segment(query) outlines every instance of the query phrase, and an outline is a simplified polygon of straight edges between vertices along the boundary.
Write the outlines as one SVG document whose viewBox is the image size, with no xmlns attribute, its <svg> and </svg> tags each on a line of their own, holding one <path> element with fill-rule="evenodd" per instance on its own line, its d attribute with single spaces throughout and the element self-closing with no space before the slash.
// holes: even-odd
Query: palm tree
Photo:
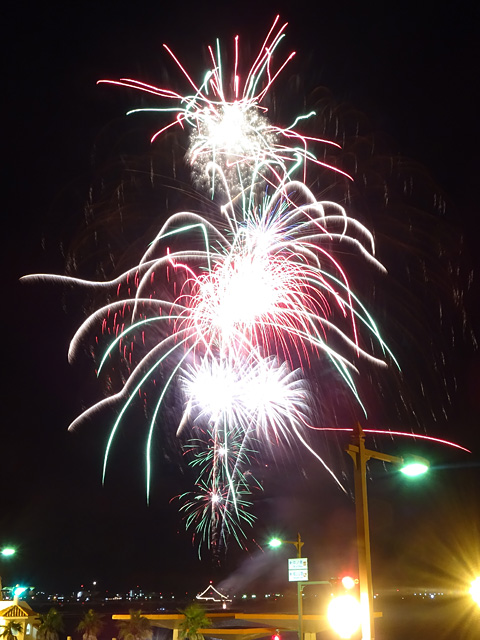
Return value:
<svg viewBox="0 0 480 640">
<path fill-rule="evenodd" d="M 130 616 L 130 620 L 123 621 L 118 624 L 120 640 L 150 640 L 152 636 L 151 624 L 149 620 L 141 615 L 141 610 L 136 611 L 130 608 L 129 612 Z"/>
<path fill-rule="evenodd" d="M 17 640 L 16 635 L 22 631 L 23 627 L 22 623 L 14 621 L 10 621 L 3 625 L 2 624 L 3 631 L 0 633 L 0 637 L 6 640 Z"/>
<path fill-rule="evenodd" d="M 204 640 L 203 634 L 199 633 L 199 629 L 204 629 L 211 626 L 211 621 L 206 615 L 205 608 L 195 602 L 188 606 L 183 610 L 179 611 L 184 615 L 184 619 L 181 623 L 179 629 L 181 638 L 187 638 L 190 640 Z"/>
<path fill-rule="evenodd" d="M 97 640 L 97 636 L 103 626 L 103 616 L 99 614 L 92 609 L 89 609 L 85 614 L 83 618 L 78 625 L 77 628 L 78 631 L 83 632 L 83 640 Z"/>
<path fill-rule="evenodd" d="M 40 616 L 39 634 L 39 640 L 59 640 L 59 632 L 64 631 L 63 619 L 62 614 L 52 607 L 47 613 Z"/>
</svg>

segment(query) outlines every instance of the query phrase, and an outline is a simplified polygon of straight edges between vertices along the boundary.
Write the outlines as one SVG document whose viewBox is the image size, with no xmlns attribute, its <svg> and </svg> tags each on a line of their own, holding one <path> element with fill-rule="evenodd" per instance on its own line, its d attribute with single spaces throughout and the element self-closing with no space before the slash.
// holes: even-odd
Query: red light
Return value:
<svg viewBox="0 0 480 640">
<path fill-rule="evenodd" d="M 279 633 L 277 631 L 276 633 L 272 635 L 271 640 L 281 640 L 281 637 Z"/>
<path fill-rule="evenodd" d="M 353 579 L 351 576 L 344 576 L 341 581 L 343 587 L 347 590 L 353 589 L 356 583 L 357 585 L 358 581 L 358 580 Z"/>
</svg>

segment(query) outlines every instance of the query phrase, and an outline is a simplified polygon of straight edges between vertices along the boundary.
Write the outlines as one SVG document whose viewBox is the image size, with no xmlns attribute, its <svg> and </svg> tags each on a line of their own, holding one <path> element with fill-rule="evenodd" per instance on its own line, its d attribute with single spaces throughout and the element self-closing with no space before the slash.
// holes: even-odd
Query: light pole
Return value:
<svg viewBox="0 0 480 640">
<path fill-rule="evenodd" d="M 303 620 L 302 613 L 303 615 L 302 598 L 302 590 L 301 583 L 297 581 L 297 601 L 298 623 L 298 632 L 299 640 L 302 640 L 303 636 Z M 300 533 L 297 533 L 297 541 L 283 540 L 275 538 L 269 542 L 269 546 L 276 548 L 282 544 L 286 543 L 294 545 L 297 551 L 297 558 L 301 558 L 302 556 L 301 550 L 304 544 L 301 538 Z"/>
<path fill-rule="evenodd" d="M 16 554 L 16 549 L 11 547 L 4 547 L 0 552 L 1 556 L 4 557 L 10 557 Z M 0 574 L 0 600 L 2 597 L 2 590 L 3 588 L 1 576 Z"/>
<path fill-rule="evenodd" d="M 369 527 L 366 473 L 366 463 L 372 458 L 391 463 L 401 466 L 404 473 L 411 476 L 425 472 L 428 468 L 428 462 L 424 459 L 417 456 L 411 456 L 412 463 L 407 464 L 404 458 L 383 453 L 365 448 L 365 435 L 361 426 L 358 422 L 353 431 L 351 443 L 347 446 L 346 451 L 351 457 L 354 463 L 354 486 L 359 574 L 362 636 L 362 640 L 374 640 L 375 636 L 374 626 L 373 593 L 370 538 Z"/>
</svg>

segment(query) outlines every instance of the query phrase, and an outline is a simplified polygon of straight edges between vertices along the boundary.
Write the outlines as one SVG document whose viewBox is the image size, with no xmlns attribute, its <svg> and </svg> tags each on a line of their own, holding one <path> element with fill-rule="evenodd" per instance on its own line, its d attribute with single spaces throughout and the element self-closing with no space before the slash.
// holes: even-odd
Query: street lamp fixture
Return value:
<svg viewBox="0 0 480 640">
<path fill-rule="evenodd" d="M 283 542 L 283 541 L 277 538 L 274 538 L 268 542 L 269 546 L 273 548 L 277 548 L 281 546 Z"/>
<path fill-rule="evenodd" d="M 277 538 L 273 538 L 268 542 L 269 546 L 273 548 L 277 548 L 284 544 L 291 544 L 295 546 L 297 551 L 297 557 L 301 559 L 301 550 L 304 544 L 304 543 L 301 539 L 300 533 L 297 533 L 297 541 L 288 540 L 284 540 Z"/>
<path fill-rule="evenodd" d="M 428 471 L 429 467 L 429 462 L 421 458 L 416 456 L 414 457 L 410 457 L 408 461 L 399 470 L 405 475 L 409 477 L 414 477 L 422 475 Z"/>
<path fill-rule="evenodd" d="M 17 599 L 27 591 L 28 591 L 29 588 L 25 586 L 23 586 L 17 585 L 14 589 L 13 591 L 14 597 L 15 598 Z"/>
<path fill-rule="evenodd" d="M 359 573 L 362 640 L 374 640 L 375 636 L 374 626 L 373 593 L 368 508 L 366 474 L 366 464 L 371 458 L 394 464 L 407 476 L 414 477 L 424 473 L 430 468 L 428 461 L 417 456 L 409 456 L 405 459 L 399 456 L 395 456 L 365 448 L 365 435 L 361 426 L 358 422 L 353 431 L 351 443 L 347 446 L 346 451 L 352 458 L 354 465 L 354 485 L 356 520 Z"/>
</svg>

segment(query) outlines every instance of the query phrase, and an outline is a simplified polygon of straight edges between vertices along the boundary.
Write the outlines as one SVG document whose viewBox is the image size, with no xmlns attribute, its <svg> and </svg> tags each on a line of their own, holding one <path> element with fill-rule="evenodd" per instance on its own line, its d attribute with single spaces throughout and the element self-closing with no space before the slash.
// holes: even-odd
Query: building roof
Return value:
<svg viewBox="0 0 480 640">
<path fill-rule="evenodd" d="M 218 591 L 213 585 L 211 582 L 204 591 L 196 595 L 197 600 L 206 600 L 214 602 L 231 602 L 231 599 L 227 596 Z"/>
<path fill-rule="evenodd" d="M 13 619 L 33 617 L 38 615 L 32 610 L 28 604 L 24 602 L 6 601 L 0 601 L 0 617 Z"/>
</svg>

